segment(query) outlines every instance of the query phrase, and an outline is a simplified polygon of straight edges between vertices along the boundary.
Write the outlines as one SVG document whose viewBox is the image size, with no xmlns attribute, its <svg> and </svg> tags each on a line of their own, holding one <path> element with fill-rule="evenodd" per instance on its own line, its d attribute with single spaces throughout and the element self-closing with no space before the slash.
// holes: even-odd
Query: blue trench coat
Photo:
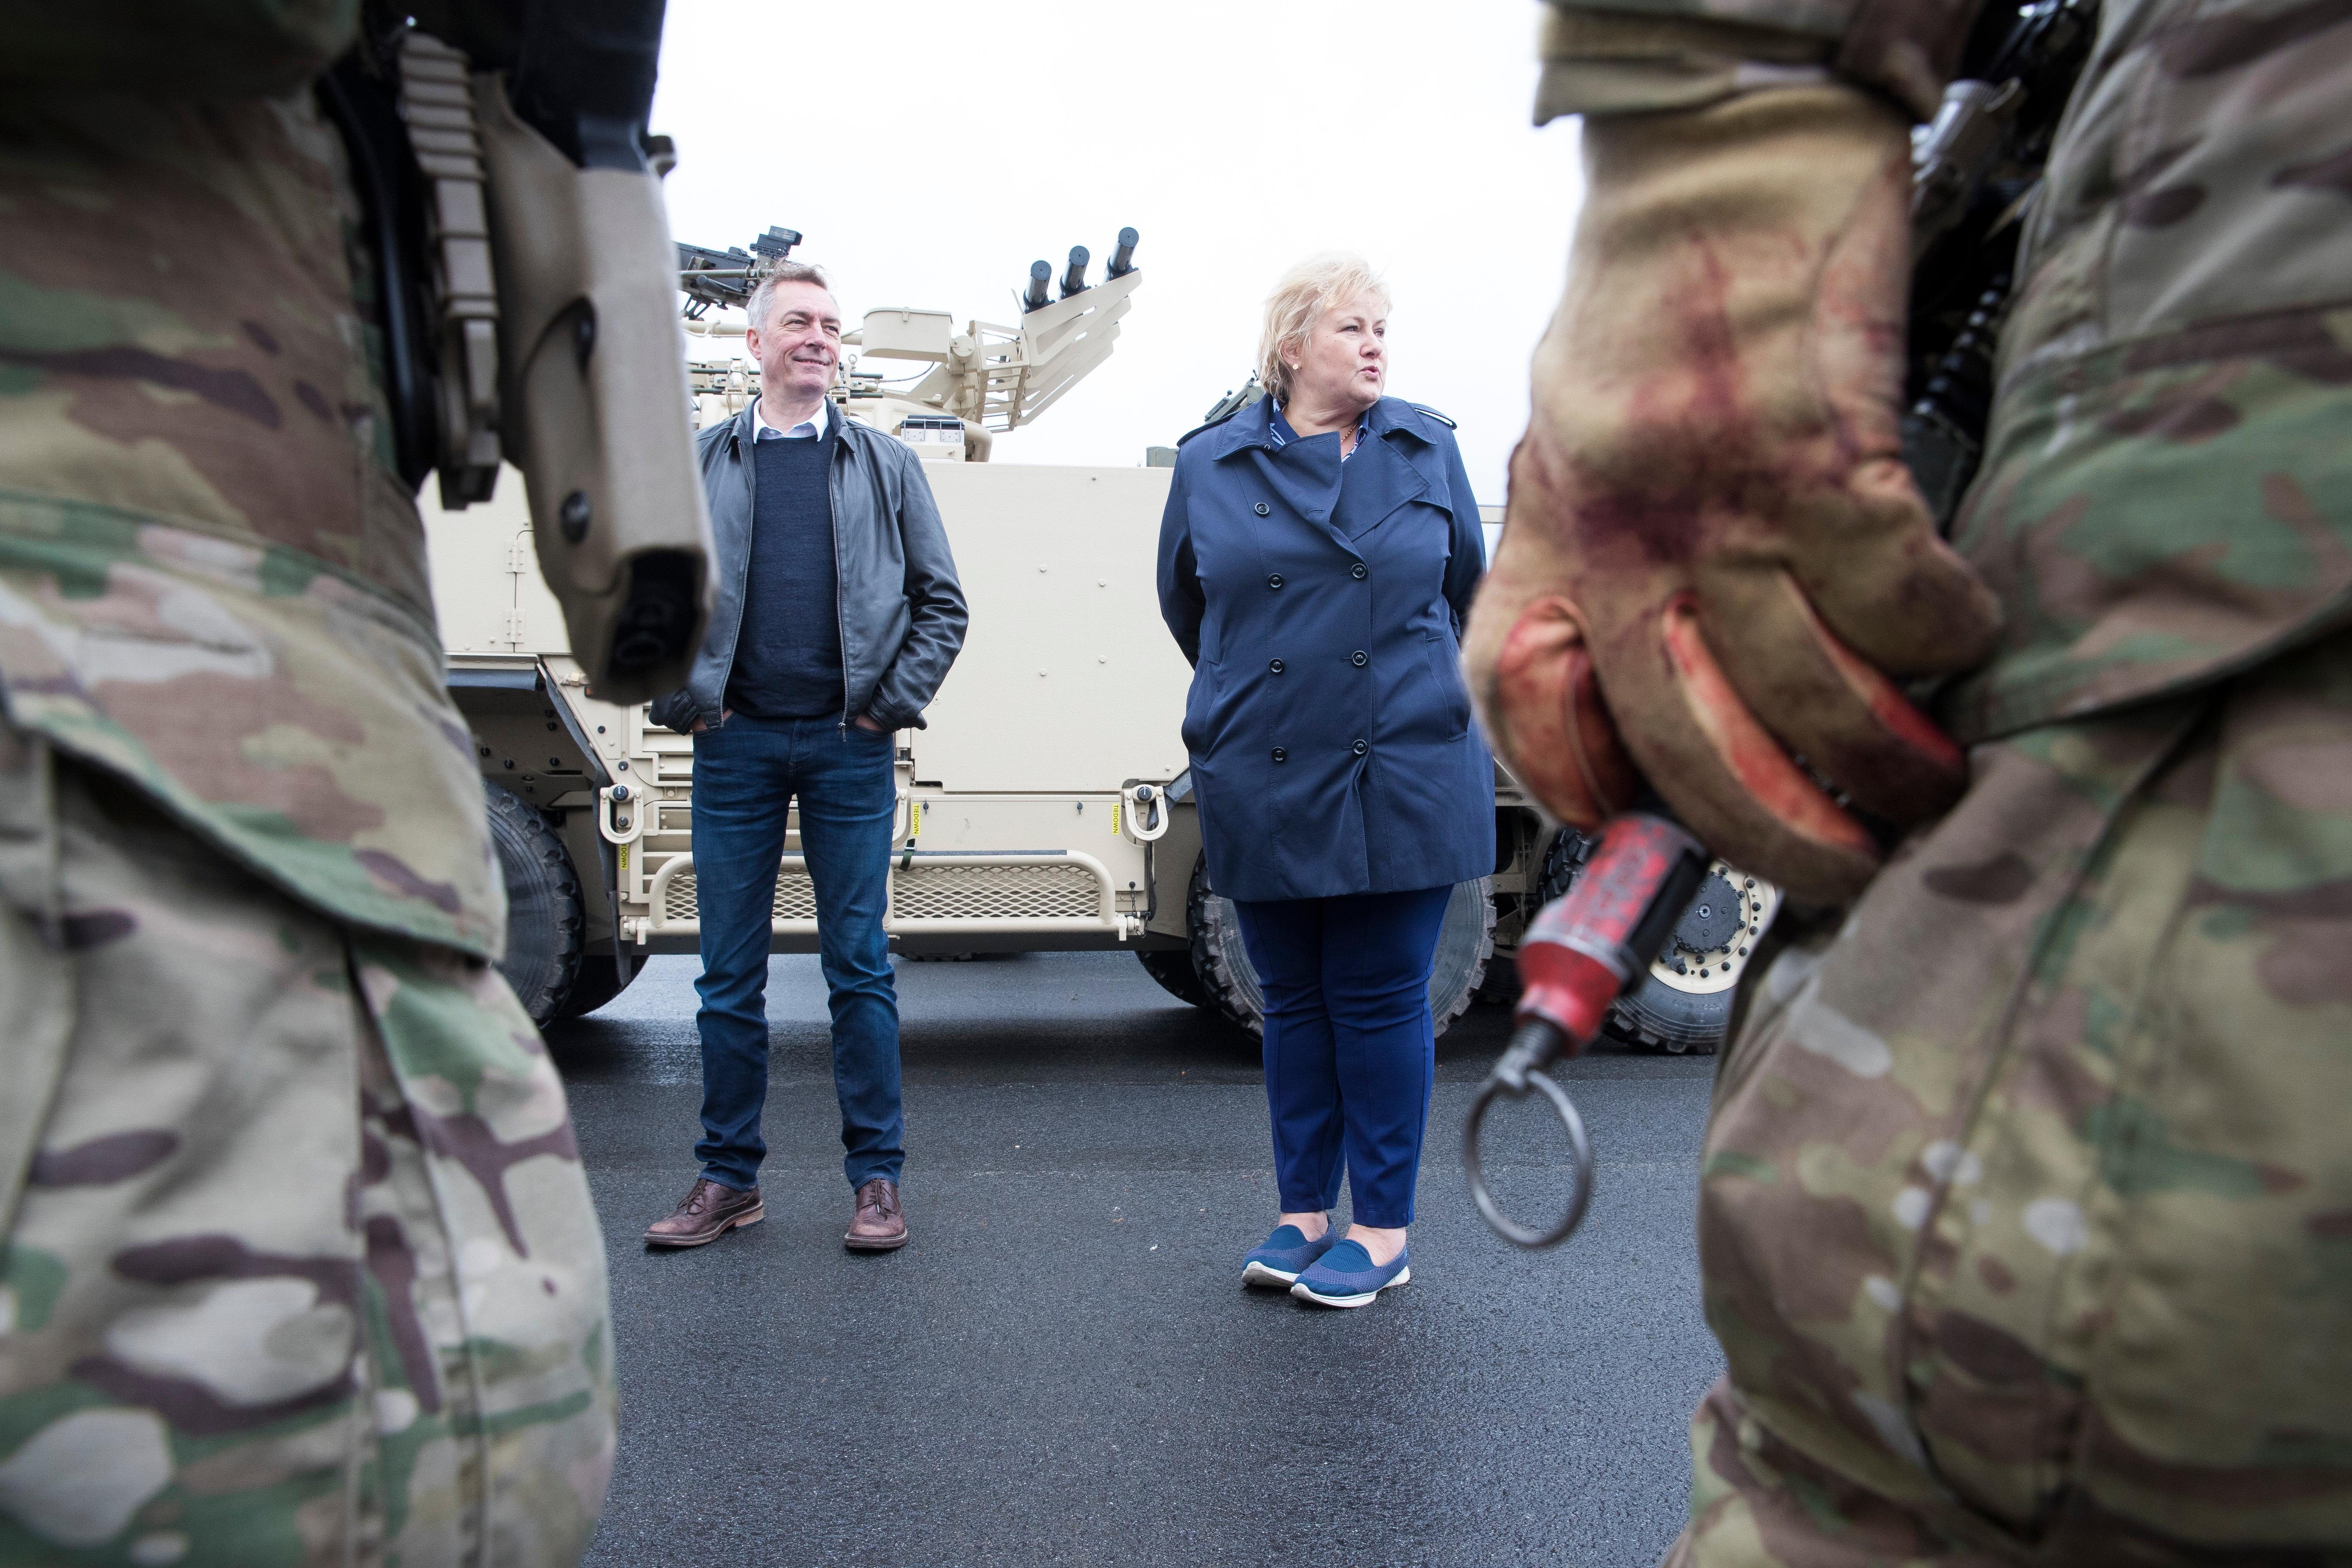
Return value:
<svg viewBox="0 0 2352 1568">
<path fill-rule="evenodd" d="M 1459 671 L 1459 636 L 1485 563 L 1479 514 L 1448 423 L 1397 398 L 1383 398 L 1370 411 L 1356 453 L 1343 464 L 1338 433 L 1297 438 L 1265 398 L 1182 442 L 1160 533 L 1158 584 L 1164 620 L 1194 668 L 1183 725 L 1212 886 L 1229 899 L 1267 900 L 1401 891 L 1451 884 L 1491 873 L 1494 859 L 1493 767 Z"/>
</svg>

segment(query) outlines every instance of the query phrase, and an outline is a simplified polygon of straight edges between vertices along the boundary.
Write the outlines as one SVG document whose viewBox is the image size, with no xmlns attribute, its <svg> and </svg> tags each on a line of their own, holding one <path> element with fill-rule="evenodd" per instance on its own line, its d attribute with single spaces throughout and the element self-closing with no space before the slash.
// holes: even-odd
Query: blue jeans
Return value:
<svg viewBox="0 0 2352 1568">
<path fill-rule="evenodd" d="M 764 1005 L 773 903 L 790 805 L 798 795 L 800 839 L 815 895 L 822 972 L 829 989 L 835 1079 L 842 1120 L 845 1174 L 853 1189 L 877 1175 L 897 1182 L 903 1163 L 899 1055 L 894 974 L 882 926 L 895 795 L 893 737 L 828 720 L 761 720 L 738 714 L 695 736 L 692 828 L 703 972 L 697 983 L 704 1088 L 703 1138 L 695 1148 L 708 1179 L 739 1191 L 752 1187 L 766 1150 L 761 1125 L 767 1086 L 769 1036 Z"/>
<path fill-rule="evenodd" d="M 1355 1222 L 1375 1228 L 1403 1227 L 1412 1222 L 1418 1167 L 1433 1078 L 1433 1027 L 1427 990 L 1451 887 L 1402 892 L 1290 900 L 1235 901 L 1244 944 L 1263 986 L 1265 1002 L 1264 1061 L 1282 1212 L 1307 1213 L 1331 1208 L 1339 1197 L 1344 1160 Z"/>
</svg>

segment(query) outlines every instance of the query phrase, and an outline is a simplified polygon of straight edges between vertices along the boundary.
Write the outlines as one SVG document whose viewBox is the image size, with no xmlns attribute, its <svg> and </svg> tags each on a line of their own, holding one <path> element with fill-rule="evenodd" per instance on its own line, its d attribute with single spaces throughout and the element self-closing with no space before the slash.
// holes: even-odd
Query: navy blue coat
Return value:
<svg viewBox="0 0 2352 1568">
<path fill-rule="evenodd" d="M 1484 565 L 1480 517 L 1449 425 L 1402 400 L 1383 397 L 1369 413 L 1357 451 L 1343 465 L 1338 432 L 1299 439 L 1266 399 L 1188 437 L 1181 447 L 1160 534 L 1158 583 L 1164 619 L 1195 669 L 1183 723 L 1212 886 L 1230 899 L 1268 900 L 1423 889 L 1490 874 L 1494 861 L 1493 766 L 1459 672 L 1459 635 Z"/>
</svg>

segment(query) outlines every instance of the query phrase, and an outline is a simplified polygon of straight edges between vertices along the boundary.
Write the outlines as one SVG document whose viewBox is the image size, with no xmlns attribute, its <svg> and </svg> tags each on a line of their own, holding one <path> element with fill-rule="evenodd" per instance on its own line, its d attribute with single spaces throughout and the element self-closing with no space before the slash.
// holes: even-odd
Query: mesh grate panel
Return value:
<svg viewBox="0 0 2352 1568">
<path fill-rule="evenodd" d="M 1042 918 L 1095 919 L 1098 911 L 1099 888 L 1095 875 L 1080 865 L 985 865 L 949 866 L 919 864 L 908 870 L 893 870 L 894 910 L 898 920 L 1000 920 Z M 806 921 L 817 918 L 814 889 L 804 870 L 788 868 L 780 876 L 772 909 L 774 919 Z M 674 876 L 666 888 L 663 910 L 666 921 L 698 920 L 696 876 L 690 869 Z"/>
<path fill-rule="evenodd" d="M 1080 865 L 918 865 L 894 876 L 895 913 L 900 921 L 1051 918 L 1095 918 L 1099 905 L 1098 881 L 1091 872 Z"/>
<path fill-rule="evenodd" d="M 816 918 L 816 907 L 813 886 L 804 871 L 789 868 L 780 874 L 772 910 L 773 919 L 806 921 Z M 695 921 L 699 919 L 696 874 L 690 870 L 677 874 L 666 888 L 663 910 L 666 921 Z"/>
</svg>

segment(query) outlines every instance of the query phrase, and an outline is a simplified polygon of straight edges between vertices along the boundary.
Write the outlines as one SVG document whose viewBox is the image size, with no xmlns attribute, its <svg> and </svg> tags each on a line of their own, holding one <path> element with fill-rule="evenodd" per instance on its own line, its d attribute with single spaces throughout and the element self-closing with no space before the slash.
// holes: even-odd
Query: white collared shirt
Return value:
<svg viewBox="0 0 2352 1568">
<path fill-rule="evenodd" d="M 821 400 L 815 414 L 787 430 L 770 424 L 765 416 L 764 397 L 756 400 L 753 405 L 755 441 L 787 438 L 822 438 L 827 432 L 833 415 L 832 399 L 828 396 Z"/>
</svg>

